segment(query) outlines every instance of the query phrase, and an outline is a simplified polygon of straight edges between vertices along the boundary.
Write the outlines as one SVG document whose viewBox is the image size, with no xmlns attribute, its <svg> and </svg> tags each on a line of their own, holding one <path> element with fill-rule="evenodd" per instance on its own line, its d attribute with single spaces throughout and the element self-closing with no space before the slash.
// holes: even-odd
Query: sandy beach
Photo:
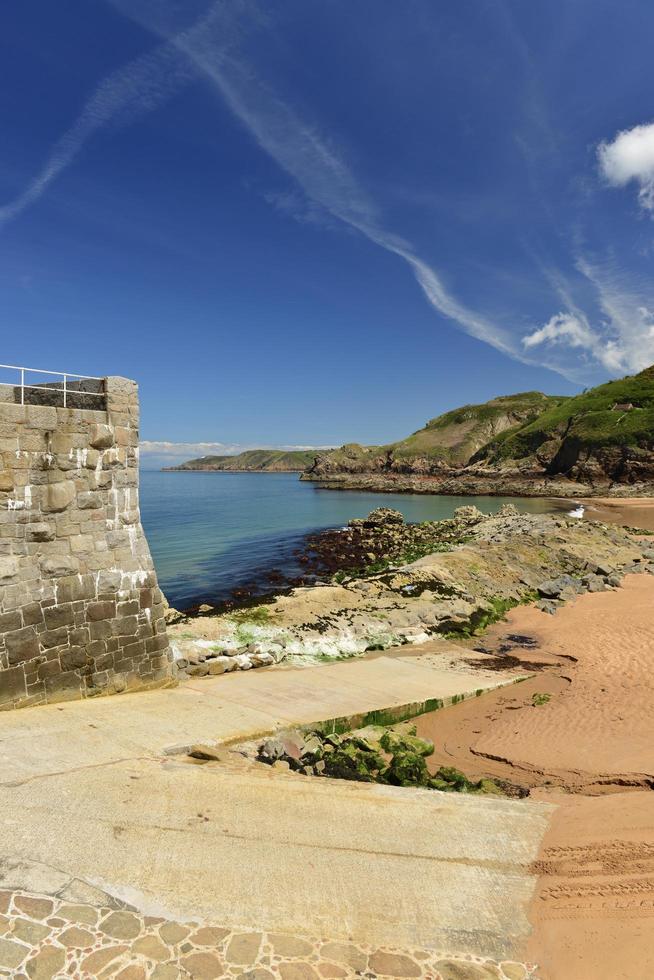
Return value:
<svg viewBox="0 0 654 980">
<path fill-rule="evenodd" d="M 511 655 L 535 671 L 530 680 L 421 719 L 418 732 L 435 739 L 437 748 L 431 765 L 453 764 L 470 775 L 491 775 L 530 788 L 531 797 L 558 804 L 533 872 L 539 876 L 531 909 L 533 929 L 527 956 L 538 964 L 541 980 L 627 980 L 654 975 L 654 754 L 653 678 L 654 638 L 651 615 L 654 598 L 654 579 L 647 575 L 631 575 L 617 591 L 582 596 L 550 617 L 529 606 L 511 611 L 505 621 L 492 627 L 476 646 L 487 654 L 471 650 L 470 658 L 495 655 L 499 664 Z"/>
<path fill-rule="evenodd" d="M 579 500 L 586 508 L 586 518 L 606 522 L 641 528 L 652 531 L 654 530 L 654 498 L 648 497 L 628 498 L 593 497 Z"/>
</svg>

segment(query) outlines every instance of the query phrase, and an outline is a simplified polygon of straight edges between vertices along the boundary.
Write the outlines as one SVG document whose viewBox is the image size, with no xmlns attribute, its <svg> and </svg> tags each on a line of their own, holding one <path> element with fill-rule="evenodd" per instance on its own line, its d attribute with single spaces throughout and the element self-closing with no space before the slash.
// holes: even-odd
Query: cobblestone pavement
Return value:
<svg viewBox="0 0 654 980">
<path fill-rule="evenodd" d="M 78 904 L 43 895 L 19 891 L 0 891 L 0 975 L 15 980 L 111 980 L 210 980 L 235 977 L 244 980 L 313 980 L 363 977 L 422 978 L 434 980 L 521 980 L 534 976 L 534 967 L 514 962 L 497 963 L 488 959 L 444 951 L 384 949 L 305 936 L 232 930 L 198 922 L 182 922 L 144 915 L 114 903 L 116 907 Z"/>
</svg>

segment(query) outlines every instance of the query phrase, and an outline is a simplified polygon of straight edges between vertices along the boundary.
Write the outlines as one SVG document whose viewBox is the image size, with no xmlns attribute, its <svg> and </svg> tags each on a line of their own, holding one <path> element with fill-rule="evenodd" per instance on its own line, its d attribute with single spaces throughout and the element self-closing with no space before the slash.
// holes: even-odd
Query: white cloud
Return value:
<svg viewBox="0 0 654 980">
<path fill-rule="evenodd" d="M 572 349 L 582 349 L 611 372 L 624 370 L 626 358 L 625 353 L 614 340 L 605 339 L 591 328 L 585 315 L 579 313 L 561 312 L 551 317 L 546 324 L 522 338 L 523 346 L 528 349 L 543 345 L 552 346 L 560 345 Z"/>
<path fill-rule="evenodd" d="M 613 186 L 624 186 L 633 180 L 639 185 L 639 200 L 643 208 L 654 212 L 654 123 L 635 126 L 631 129 L 620 131 L 611 142 L 601 142 L 597 150 L 600 170 L 605 179 Z"/>
<path fill-rule="evenodd" d="M 215 2 L 204 17 L 188 30 L 179 32 L 170 40 L 216 88 L 230 109 L 259 145 L 299 186 L 305 198 L 312 206 L 310 213 L 315 220 L 324 211 L 362 234 L 375 244 L 401 258 L 410 268 L 429 303 L 436 311 L 456 323 L 468 333 L 519 360 L 525 360 L 524 355 L 505 331 L 490 319 L 464 305 L 448 291 L 438 273 L 414 254 L 411 244 L 383 228 L 378 209 L 354 176 L 338 148 L 312 125 L 304 120 L 258 76 L 253 68 L 230 47 L 235 28 L 223 3 Z M 161 24 L 161 6 L 154 16 L 151 9 L 144 9 L 142 3 L 113 0 L 117 7 L 159 36 L 168 36 Z M 297 199 L 292 197 L 281 204 L 287 208 L 293 207 Z M 256 17 L 256 7 L 251 5 L 247 8 L 249 16 Z M 275 207 L 281 207 L 278 196 L 273 202 Z"/>
<path fill-rule="evenodd" d="M 654 290 L 649 284 L 628 278 L 610 261 L 594 262 L 583 256 L 577 256 L 576 268 L 594 289 L 598 311 L 592 326 L 588 317 L 573 301 L 566 283 L 558 290 L 561 298 L 567 297 L 569 308 L 552 316 L 544 325 L 523 336 L 522 343 L 526 351 L 536 348 L 559 349 L 563 352 L 573 350 L 581 352 L 591 366 L 594 361 L 612 375 L 638 372 L 654 363 Z"/>
<path fill-rule="evenodd" d="M 610 370 L 640 371 L 654 363 L 654 289 L 650 282 L 641 282 L 624 274 L 611 262 L 592 262 L 584 257 L 578 257 L 577 268 L 596 289 L 599 305 L 605 317 L 605 330 L 610 336 L 607 358 L 603 363 Z"/>
<path fill-rule="evenodd" d="M 523 344 L 527 349 L 545 343 L 564 343 L 571 347 L 577 347 L 592 348 L 595 338 L 588 325 L 576 316 L 569 313 L 559 313 L 551 317 L 547 323 L 522 339 Z"/>
</svg>

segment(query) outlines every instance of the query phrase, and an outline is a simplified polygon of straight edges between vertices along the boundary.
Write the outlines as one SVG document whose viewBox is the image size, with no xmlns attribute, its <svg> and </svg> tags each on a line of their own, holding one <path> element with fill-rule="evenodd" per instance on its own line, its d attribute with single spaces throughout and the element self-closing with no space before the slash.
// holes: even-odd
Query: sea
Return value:
<svg viewBox="0 0 654 980">
<path fill-rule="evenodd" d="M 296 555 L 308 533 L 345 526 L 350 519 L 365 517 L 371 510 L 385 505 L 401 512 L 409 523 L 449 518 L 457 507 L 472 503 L 485 513 L 494 513 L 505 503 L 512 502 L 523 512 L 550 512 L 557 507 L 552 501 L 534 498 L 423 495 L 324 490 L 310 482 L 302 482 L 296 473 L 159 472 L 141 471 L 141 515 L 162 590 L 173 607 L 185 610 L 201 603 L 216 604 L 231 599 L 234 589 L 251 588 L 257 591 L 270 590 L 270 576 L 280 572 L 285 579 L 303 573 Z"/>
</svg>

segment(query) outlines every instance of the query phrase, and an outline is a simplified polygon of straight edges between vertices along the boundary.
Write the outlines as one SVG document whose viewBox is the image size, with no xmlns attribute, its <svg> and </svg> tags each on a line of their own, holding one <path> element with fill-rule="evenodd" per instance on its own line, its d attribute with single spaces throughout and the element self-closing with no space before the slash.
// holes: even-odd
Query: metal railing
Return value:
<svg viewBox="0 0 654 980">
<path fill-rule="evenodd" d="M 17 372 L 16 382 L 5 380 L 0 376 L 0 389 L 11 388 L 14 394 L 14 401 L 19 401 L 20 405 L 31 404 L 52 404 L 48 396 L 63 403 L 61 407 L 88 408 L 97 408 L 101 410 L 106 406 L 106 392 L 105 379 L 87 375 L 81 375 L 70 372 L 57 372 L 0 363 L 0 372 L 11 371 Z M 59 380 L 47 381 L 30 384 L 26 379 L 32 375 L 45 375 Z M 97 405 L 86 400 L 95 398 L 101 399 Z M 30 395 L 36 391 L 40 395 Z"/>
</svg>

